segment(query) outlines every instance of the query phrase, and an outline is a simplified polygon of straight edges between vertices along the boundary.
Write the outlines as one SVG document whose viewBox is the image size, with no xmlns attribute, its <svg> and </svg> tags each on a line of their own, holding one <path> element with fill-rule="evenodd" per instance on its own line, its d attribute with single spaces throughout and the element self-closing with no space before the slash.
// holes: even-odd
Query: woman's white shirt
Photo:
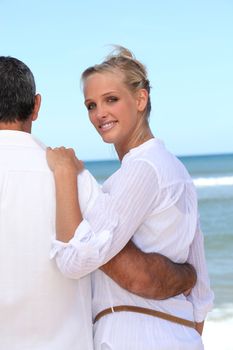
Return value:
<svg viewBox="0 0 233 350">
<path fill-rule="evenodd" d="M 190 176 L 181 162 L 173 155 L 167 151 L 162 141 L 154 138 L 133 149 L 123 158 L 121 168 L 115 173 L 103 184 L 102 189 L 93 201 L 91 208 L 83 214 L 83 220 L 77 229 L 73 238 L 67 244 L 54 240 L 50 256 L 55 257 L 59 268 L 67 276 L 73 278 L 80 278 L 91 272 L 96 271 L 92 274 L 93 288 L 93 312 L 94 316 L 105 308 L 118 305 L 137 305 L 162 311 L 198 322 L 203 321 L 208 311 L 213 307 L 213 294 L 210 288 L 205 259 L 203 237 L 199 224 L 196 192 Z M 122 249 L 131 238 L 143 252 L 157 252 L 166 256 L 177 263 L 190 262 L 196 269 L 198 276 L 197 283 L 187 299 L 184 294 L 161 301 L 145 299 L 135 295 L 123 289 L 101 271 L 97 269 L 108 261 Z"/>
</svg>

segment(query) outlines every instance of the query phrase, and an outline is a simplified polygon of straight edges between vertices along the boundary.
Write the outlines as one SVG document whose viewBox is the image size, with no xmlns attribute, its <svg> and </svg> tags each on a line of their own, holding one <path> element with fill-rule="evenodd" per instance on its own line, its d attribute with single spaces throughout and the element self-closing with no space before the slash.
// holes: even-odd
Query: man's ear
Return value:
<svg viewBox="0 0 233 350">
<path fill-rule="evenodd" d="M 148 99 L 148 93 L 146 89 L 141 89 L 137 91 L 137 107 L 139 112 L 143 112 L 145 109 L 147 105 Z"/>
<path fill-rule="evenodd" d="M 37 119 L 41 104 L 41 96 L 40 94 L 36 94 L 35 97 L 35 101 L 34 108 L 32 114 L 31 120 L 34 121 Z"/>
</svg>

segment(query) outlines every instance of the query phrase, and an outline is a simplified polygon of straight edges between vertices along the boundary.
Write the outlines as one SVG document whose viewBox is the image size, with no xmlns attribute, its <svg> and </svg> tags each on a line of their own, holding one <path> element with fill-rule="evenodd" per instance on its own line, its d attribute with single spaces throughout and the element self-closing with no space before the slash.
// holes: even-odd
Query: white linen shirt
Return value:
<svg viewBox="0 0 233 350">
<path fill-rule="evenodd" d="M 204 253 L 203 236 L 199 228 L 196 191 L 189 175 L 182 163 L 174 156 L 167 151 L 163 143 L 158 138 L 154 138 L 133 149 L 123 158 L 121 168 L 115 173 L 103 184 L 102 192 L 97 198 L 93 207 L 87 214 L 77 229 L 73 238 L 66 245 L 54 240 L 51 255 L 56 256 L 57 264 L 63 273 L 72 278 L 79 278 L 92 271 L 96 270 L 92 275 L 93 287 L 93 316 L 104 309 L 112 306 L 123 305 L 135 305 L 158 310 L 191 320 L 199 322 L 203 321 L 208 311 L 212 308 L 213 300 L 213 294 L 210 289 Z M 183 294 L 164 300 L 150 300 L 139 297 L 123 289 L 101 271 L 96 269 L 108 261 L 122 249 L 131 238 L 138 247 L 145 252 L 158 252 L 178 263 L 183 263 L 187 261 L 194 265 L 198 276 L 197 283 L 187 299 Z M 106 319 L 110 320 L 111 314 L 98 321 L 96 327 Z M 127 330 L 131 327 L 121 322 Z M 114 317 L 121 319 L 120 314 Z"/>
<path fill-rule="evenodd" d="M 28 133 L 17 131 L 0 130 L 0 137 L 0 350 L 93 350 L 91 311 L 91 298 L 90 275 L 77 281 L 65 278 L 57 268 L 55 262 L 49 259 L 52 235 L 55 234 L 55 189 L 53 176 L 47 165 L 45 151 L 45 147 Z M 87 205 L 92 188 L 93 179 L 86 170 L 79 177 L 79 186 L 83 188 L 80 200 L 83 213 L 87 209 Z"/>
</svg>

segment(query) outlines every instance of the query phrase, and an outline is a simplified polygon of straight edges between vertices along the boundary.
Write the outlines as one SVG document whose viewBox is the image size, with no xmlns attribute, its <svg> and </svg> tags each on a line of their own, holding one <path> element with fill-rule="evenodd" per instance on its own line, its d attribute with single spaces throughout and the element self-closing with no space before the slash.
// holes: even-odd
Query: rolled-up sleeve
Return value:
<svg viewBox="0 0 233 350">
<path fill-rule="evenodd" d="M 136 230 L 143 222 L 147 216 L 152 212 L 158 189 L 158 183 L 155 168 L 144 160 L 134 160 L 122 166 L 118 171 L 110 180 L 111 184 L 105 188 L 106 192 L 102 192 L 98 195 L 92 208 L 83 215 L 84 219 L 78 227 L 72 239 L 67 243 L 63 243 L 54 241 L 51 256 L 56 258 L 57 264 L 62 273 L 71 278 L 80 278 L 95 270 L 107 262 L 123 248 L 131 238 Z M 80 187 L 79 191 L 84 190 Z"/>
<path fill-rule="evenodd" d="M 214 294 L 210 287 L 210 283 L 208 275 L 204 249 L 204 239 L 203 234 L 200 227 L 200 223 L 198 219 L 195 235 L 192 243 L 190 249 L 188 260 L 189 263 L 193 265 L 197 273 L 197 282 L 193 289 L 188 297 L 189 301 L 192 302 L 194 310 L 194 320 L 197 322 L 202 322 L 206 317 L 207 313 L 211 310 L 213 306 Z"/>
</svg>

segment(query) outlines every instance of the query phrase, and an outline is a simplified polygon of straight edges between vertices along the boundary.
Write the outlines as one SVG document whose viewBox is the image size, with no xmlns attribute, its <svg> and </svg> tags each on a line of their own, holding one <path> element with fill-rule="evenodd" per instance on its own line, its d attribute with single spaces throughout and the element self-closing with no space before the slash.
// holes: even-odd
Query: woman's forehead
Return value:
<svg viewBox="0 0 233 350">
<path fill-rule="evenodd" d="M 111 72 L 105 71 L 103 72 L 96 72 L 87 77 L 84 82 L 84 93 L 88 93 L 86 92 L 90 90 L 109 89 L 113 89 L 125 88 L 124 79 L 123 80 L 124 77 L 121 71 L 117 71 Z"/>
</svg>

